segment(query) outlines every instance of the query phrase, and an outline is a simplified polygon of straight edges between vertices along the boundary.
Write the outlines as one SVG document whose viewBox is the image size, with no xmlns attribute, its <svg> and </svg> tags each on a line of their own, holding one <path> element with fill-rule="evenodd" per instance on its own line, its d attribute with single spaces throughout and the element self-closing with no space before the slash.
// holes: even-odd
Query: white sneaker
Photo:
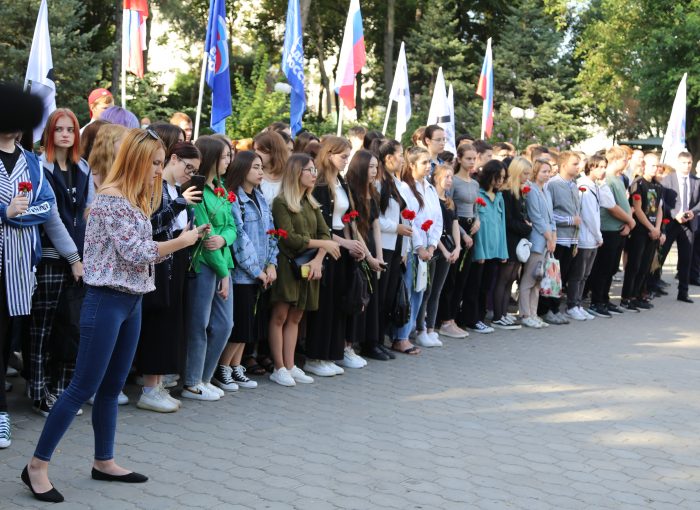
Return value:
<svg viewBox="0 0 700 510">
<path fill-rule="evenodd" d="M 203 383 L 205 387 L 211 391 L 212 393 L 217 394 L 220 398 L 224 396 L 225 396 L 226 392 L 223 390 L 215 386 L 209 382 L 204 382 L 206 383 Z"/>
<path fill-rule="evenodd" d="M 184 387 L 180 395 L 184 398 L 206 401 L 218 401 L 220 398 L 218 392 L 212 392 L 205 384 L 200 382 L 192 388 Z"/>
<path fill-rule="evenodd" d="M 276 369 L 270 374 L 269 379 L 274 382 L 282 386 L 291 387 L 296 385 L 295 380 L 290 373 L 285 367 L 279 368 L 281 369 Z"/>
<path fill-rule="evenodd" d="M 18 370 L 13 367 L 9 366 L 8 365 L 6 373 L 6 377 L 17 377 L 19 374 Z"/>
<path fill-rule="evenodd" d="M 314 379 L 310 376 L 306 375 L 304 371 L 300 369 L 295 365 L 289 372 L 294 381 L 298 383 L 307 384 L 313 383 Z"/>
<path fill-rule="evenodd" d="M 7 412 L 0 412 L 0 449 L 8 448 L 11 444 L 11 426 L 10 417 Z"/>
<path fill-rule="evenodd" d="M 550 324 L 544 321 L 541 317 L 537 316 L 533 316 L 533 318 L 537 320 L 542 328 L 546 328 L 550 326 Z"/>
<path fill-rule="evenodd" d="M 432 339 L 425 330 L 424 330 L 417 333 L 414 343 L 419 346 L 424 347 L 432 347 L 436 345 Z"/>
<path fill-rule="evenodd" d="M 167 374 L 162 377 L 162 381 L 164 388 L 171 388 L 177 386 L 177 384 L 180 378 L 179 374 Z"/>
<path fill-rule="evenodd" d="M 521 320 L 522 325 L 526 326 L 527 327 L 537 329 L 541 329 L 542 327 L 540 322 L 533 317 L 526 317 Z"/>
<path fill-rule="evenodd" d="M 178 406 L 178 408 L 182 406 L 182 402 L 171 395 L 169 390 L 164 387 L 161 382 L 159 386 L 159 390 L 162 395 L 169 401 Z"/>
<path fill-rule="evenodd" d="M 307 360 L 305 367 L 305 371 L 311 373 L 320 377 L 330 377 L 336 375 L 336 371 L 325 362 L 321 360 Z M 356 368 L 360 368 L 359 366 Z"/>
<path fill-rule="evenodd" d="M 366 365 L 366 361 L 355 353 L 353 348 L 347 345 L 344 350 L 344 354 L 343 359 L 338 361 L 338 364 L 345 368 L 349 368 L 358 369 L 362 368 Z M 308 361 L 307 364 L 308 367 Z"/>
<path fill-rule="evenodd" d="M 579 306 L 578 309 L 583 315 L 586 319 L 587 320 L 594 320 L 595 318 L 595 316 L 584 309 L 583 307 Z"/>
<path fill-rule="evenodd" d="M 335 363 L 331 361 L 323 361 L 330 369 L 334 371 L 335 375 L 341 375 L 345 373 L 345 370 L 341 367 Z M 358 359 L 366 364 L 366 361 L 362 358 L 358 356 L 357 357 Z"/>
<path fill-rule="evenodd" d="M 437 331 L 433 331 L 433 332 L 428 333 L 428 335 L 431 339 L 433 342 L 433 346 L 437 347 L 441 347 L 444 345 L 443 344 L 439 337 L 439 333 Z"/>
<path fill-rule="evenodd" d="M 578 307 L 573 307 L 575 308 L 568 309 L 566 312 L 566 316 L 574 320 L 579 321 L 583 321 L 587 320 L 585 316 L 580 312 Z"/>
<path fill-rule="evenodd" d="M 555 314 L 560 323 L 561 324 L 569 324 L 570 322 L 562 312 L 558 312 Z"/>
<path fill-rule="evenodd" d="M 160 386 L 152 388 L 148 393 L 142 390 L 142 394 L 136 404 L 136 407 L 141 409 L 164 413 L 176 412 L 179 408 L 179 406 L 172 402 L 164 395 L 160 391 Z"/>
<path fill-rule="evenodd" d="M 118 396 L 118 405 L 127 405 L 129 402 L 129 400 L 126 394 L 122 391 L 121 390 Z"/>
</svg>

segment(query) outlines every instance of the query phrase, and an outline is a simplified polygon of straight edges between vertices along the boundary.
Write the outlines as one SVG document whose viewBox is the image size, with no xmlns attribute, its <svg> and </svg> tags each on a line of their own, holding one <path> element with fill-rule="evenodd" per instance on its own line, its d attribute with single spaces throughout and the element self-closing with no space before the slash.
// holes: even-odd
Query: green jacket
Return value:
<svg viewBox="0 0 700 510">
<path fill-rule="evenodd" d="M 194 207 L 195 217 L 195 225 L 211 224 L 210 236 L 221 235 L 227 244 L 219 250 L 210 251 L 200 245 L 201 241 L 195 244 L 193 260 L 193 265 L 195 272 L 199 272 L 199 263 L 204 263 L 214 271 L 220 279 L 229 275 L 234 266 L 233 259 L 230 247 L 237 238 L 237 232 L 231 210 L 231 205 L 226 197 L 217 197 L 209 186 L 204 186 L 203 201 Z"/>
</svg>

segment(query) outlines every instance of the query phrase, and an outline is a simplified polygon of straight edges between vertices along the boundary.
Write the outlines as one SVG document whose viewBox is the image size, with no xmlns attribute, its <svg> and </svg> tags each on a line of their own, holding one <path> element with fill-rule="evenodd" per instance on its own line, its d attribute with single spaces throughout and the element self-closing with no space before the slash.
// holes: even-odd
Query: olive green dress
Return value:
<svg viewBox="0 0 700 510">
<path fill-rule="evenodd" d="M 273 217 L 276 228 L 287 230 L 288 238 L 279 240 L 279 247 L 280 253 L 278 257 L 277 278 L 271 289 L 270 303 L 281 302 L 291 303 L 294 307 L 312 312 L 318 308 L 320 280 L 308 281 L 307 279 L 297 280 L 291 270 L 290 260 L 307 250 L 310 239 L 325 240 L 331 240 L 330 233 L 321 212 L 320 208 L 314 209 L 307 198 L 302 199 L 302 207 L 299 213 L 292 212 L 288 209 L 286 200 L 281 194 L 274 199 L 272 206 Z"/>
</svg>

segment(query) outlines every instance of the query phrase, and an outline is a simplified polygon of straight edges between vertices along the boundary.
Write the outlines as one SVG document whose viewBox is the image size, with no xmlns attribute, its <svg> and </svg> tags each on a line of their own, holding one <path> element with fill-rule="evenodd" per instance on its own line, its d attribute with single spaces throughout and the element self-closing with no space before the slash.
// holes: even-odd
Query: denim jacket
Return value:
<svg viewBox="0 0 700 510">
<path fill-rule="evenodd" d="M 248 196 L 241 186 L 237 191 L 238 200 L 232 204 L 232 212 L 238 236 L 231 247 L 236 264 L 233 273 L 233 284 L 253 284 L 257 282 L 257 277 L 265 268 L 266 263 L 277 265 L 278 246 L 276 241 L 268 236 L 267 231 L 275 228 L 270 207 L 260 190 L 255 187 L 254 192 L 260 208 Z"/>
</svg>

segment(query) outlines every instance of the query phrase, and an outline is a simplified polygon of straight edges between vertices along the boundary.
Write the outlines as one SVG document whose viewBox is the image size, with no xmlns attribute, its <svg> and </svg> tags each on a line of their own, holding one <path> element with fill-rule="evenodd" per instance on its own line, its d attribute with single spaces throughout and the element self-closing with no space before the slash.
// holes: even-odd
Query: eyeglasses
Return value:
<svg viewBox="0 0 700 510">
<path fill-rule="evenodd" d="M 307 171 L 311 174 L 309 175 L 315 176 L 317 175 L 318 171 L 316 167 L 308 167 L 310 168 L 305 168 L 301 170 L 303 171 Z"/>
<path fill-rule="evenodd" d="M 191 175 L 195 173 L 197 170 L 193 165 L 186 162 L 183 159 L 176 155 L 177 159 L 181 162 L 185 164 L 185 172 L 187 175 Z"/>
<path fill-rule="evenodd" d="M 436 139 L 432 139 L 430 140 L 438 143 L 441 143 L 446 142 L 446 138 L 440 138 Z"/>
</svg>

